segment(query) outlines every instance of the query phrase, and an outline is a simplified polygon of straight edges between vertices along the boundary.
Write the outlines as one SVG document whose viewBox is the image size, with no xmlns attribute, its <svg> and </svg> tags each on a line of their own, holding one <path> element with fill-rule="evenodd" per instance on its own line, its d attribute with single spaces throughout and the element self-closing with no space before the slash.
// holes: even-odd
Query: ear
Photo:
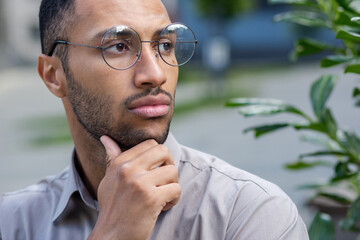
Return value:
<svg viewBox="0 0 360 240">
<path fill-rule="evenodd" d="M 66 79 L 60 59 L 56 57 L 51 57 L 44 54 L 43 54 L 38 57 L 38 72 L 40 76 L 49 90 L 56 96 L 60 98 L 62 98 L 66 96 Z"/>
</svg>

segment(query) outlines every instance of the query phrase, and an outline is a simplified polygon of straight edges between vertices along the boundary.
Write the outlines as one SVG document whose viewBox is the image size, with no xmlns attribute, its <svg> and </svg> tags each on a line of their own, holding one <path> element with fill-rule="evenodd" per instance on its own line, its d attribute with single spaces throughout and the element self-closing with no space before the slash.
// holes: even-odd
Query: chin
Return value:
<svg viewBox="0 0 360 240">
<path fill-rule="evenodd" d="M 120 129 L 113 131 L 109 134 L 104 134 L 109 136 L 116 141 L 120 148 L 125 151 L 145 141 L 150 139 L 154 139 L 157 143 L 162 144 L 166 141 L 169 131 L 170 123 L 161 126 L 154 124 L 150 124 L 146 127 L 142 127 L 142 128 L 129 125 L 124 126 Z"/>
</svg>

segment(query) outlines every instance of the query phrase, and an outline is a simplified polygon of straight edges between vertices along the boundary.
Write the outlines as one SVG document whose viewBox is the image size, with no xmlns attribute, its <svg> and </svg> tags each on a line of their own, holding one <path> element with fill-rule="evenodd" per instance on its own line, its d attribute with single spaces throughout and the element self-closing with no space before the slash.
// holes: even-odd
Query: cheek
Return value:
<svg viewBox="0 0 360 240">
<path fill-rule="evenodd" d="M 173 69 L 170 69 L 166 72 L 167 76 L 167 80 L 168 88 L 169 92 L 170 90 L 174 95 L 178 80 L 178 68 L 176 67 L 170 67 Z"/>
<path fill-rule="evenodd" d="M 131 83 L 131 79 L 132 75 L 131 71 L 119 71 L 112 69 L 105 64 L 101 57 L 101 61 L 96 61 L 91 56 L 86 64 L 74 64 L 73 68 L 78 80 L 88 89 L 95 93 L 99 96 L 103 95 L 111 98 L 115 104 L 120 102 L 125 99 L 133 87 Z"/>
</svg>

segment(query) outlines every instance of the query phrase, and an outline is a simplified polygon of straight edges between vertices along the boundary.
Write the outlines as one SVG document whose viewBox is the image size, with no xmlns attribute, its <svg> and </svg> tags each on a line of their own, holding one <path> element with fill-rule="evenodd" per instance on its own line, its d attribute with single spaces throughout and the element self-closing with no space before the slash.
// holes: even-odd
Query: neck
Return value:
<svg viewBox="0 0 360 240">
<path fill-rule="evenodd" d="M 68 121 L 71 134 L 75 145 L 76 153 L 75 165 L 83 182 L 91 195 L 92 195 L 94 199 L 97 199 L 97 190 L 99 185 L 101 181 L 105 175 L 106 167 L 106 153 L 104 148 L 100 141 L 101 140 L 94 139 L 82 126 L 77 120 L 76 116 L 73 113 L 71 107 L 63 100 L 66 111 Z"/>
<path fill-rule="evenodd" d="M 83 182 L 91 195 L 92 195 L 94 199 L 97 199 L 97 190 L 99 185 L 105 174 L 106 168 L 106 153 L 103 147 L 99 141 L 93 139 L 84 143 L 75 143 L 74 139 L 77 159 L 75 159 L 75 165 L 80 176 Z"/>
</svg>

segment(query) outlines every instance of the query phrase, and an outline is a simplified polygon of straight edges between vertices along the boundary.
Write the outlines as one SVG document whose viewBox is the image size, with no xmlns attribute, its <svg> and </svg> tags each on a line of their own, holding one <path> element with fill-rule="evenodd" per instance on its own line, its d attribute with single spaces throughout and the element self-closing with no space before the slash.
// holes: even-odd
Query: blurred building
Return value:
<svg viewBox="0 0 360 240">
<path fill-rule="evenodd" d="M 231 59 L 246 61 L 263 59 L 273 60 L 275 59 L 286 60 L 289 53 L 293 47 L 294 41 L 302 34 L 304 29 L 298 28 L 291 24 L 275 23 L 272 21 L 274 14 L 288 10 L 288 6 L 268 6 L 265 0 L 259 0 L 260 4 L 254 11 L 242 14 L 226 22 L 221 22 L 221 35 L 226 38 L 230 44 L 231 54 Z M 4 59 L 16 62 L 24 62 L 36 61 L 37 57 L 40 52 L 40 40 L 38 26 L 38 11 L 41 0 L 0 0 L 0 45 L 1 53 L 0 60 Z M 193 0 L 163 0 L 170 14 L 172 21 L 182 21 L 191 27 L 199 41 L 198 48 L 195 58 L 201 59 L 201 53 L 209 49 L 205 49 L 208 41 L 213 35 L 213 18 L 201 16 Z M 329 41 L 335 37 L 325 32 L 314 31 L 309 33 L 316 36 L 314 37 Z"/>
<path fill-rule="evenodd" d="M 5 54 L 10 60 L 15 61 L 27 62 L 36 60 L 37 57 L 40 52 L 40 40 L 38 26 L 38 12 L 40 0 L 1 0 L 1 11 L 0 15 L 3 20 L 3 26 L 1 35 L 3 36 L 2 42 L 5 46 L 4 51 Z"/>
<path fill-rule="evenodd" d="M 2 62 L 11 61 L 14 63 L 23 62 L 31 62 L 36 61 L 37 57 L 41 51 L 38 23 L 38 13 L 41 0 L 0 0 L 0 46 Z M 177 0 L 163 0 L 169 11 L 169 12 L 173 19 L 176 19 L 177 11 Z"/>
<path fill-rule="evenodd" d="M 3 0 L 0 0 L 0 50 L 2 49 L 1 47 L 4 42 L 5 28 L 4 17 L 2 13 L 3 5 Z"/>
<path fill-rule="evenodd" d="M 331 31 L 320 29 L 313 29 L 287 23 L 276 23 L 272 20 L 276 14 L 291 10 L 290 5 L 269 5 L 266 0 L 257 0 L 258 4 L 256 8 L 251 11 L 245 12 L 231 19 L 225 21 L 215 22 L 213 16 L 202 16 L 194 0 L 183 0 L 178 4 L 179 18 L 193 29 L 199 42 L 198 47 L 203 51 L 197 51 L 197 58 L 201 57 L 201 53 L 209 51 L 207 48 L 209 40 L 218 34 L 227 39 L 230 45 L 231 53 L 231 59 L 245 62 L 254 61 L 288 61 L 288 56 L 294 46 L 295 41 L 300 37 L 309 37 L 328 42 L 334 42 L 335 37 Z M 220 32 L 215 33 L 214 28 L 220 28 Z"/>
</svg>

